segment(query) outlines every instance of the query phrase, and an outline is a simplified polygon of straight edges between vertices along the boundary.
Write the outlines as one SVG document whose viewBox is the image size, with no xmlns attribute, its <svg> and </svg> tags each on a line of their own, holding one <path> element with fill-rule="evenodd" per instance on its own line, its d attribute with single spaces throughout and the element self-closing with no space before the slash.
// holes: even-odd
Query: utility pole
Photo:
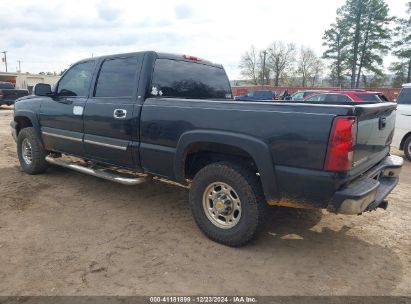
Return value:
<svg viewBox="0 0 411 304">
<path fill-rule="evenodd" d="M 265 71 L 266 59 L 266 55 L 267 51 L 265 49 L 263 52 L 263 69 L 262 74 L 263 72 L 262 79 L 262 84 L 265 85 Z"/>
<path fill-rule="evenodd" d="M 5 54 L 4 55 L 4 59 L 6 71 L 7 73 L 7 56 L 6 55 L 7 51 L 2 51 L 1 53 Z"/>
<path fill-rule="evenodd" d="M 20 74 L 21 72 L 21 60 L 16 61 L 18 62 L 19 70 Z"/>
</svg>

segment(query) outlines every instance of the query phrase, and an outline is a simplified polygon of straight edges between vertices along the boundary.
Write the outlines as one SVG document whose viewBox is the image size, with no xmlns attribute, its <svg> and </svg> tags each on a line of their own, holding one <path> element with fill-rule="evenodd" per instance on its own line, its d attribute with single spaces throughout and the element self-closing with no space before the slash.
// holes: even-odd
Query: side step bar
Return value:
<svg viewBox="0 0 411 304">
<path fill-rule="evenodd" d="M 62 159 L 54 158 L 50 156 L 46 156 L 45 160 L 50 164 L 59 166 L 67 168 L 83 173 L 111 181 L 126 185 L 137 185 L 145 182 L 150 180 L 150 178 L 146 176 L 138 177 L 134 178 L 128 177 L 124 177 L 119 174 L 118 175 L 106 172 L 102 169 L 94 169 L 79 165 Z"/>
</svg>

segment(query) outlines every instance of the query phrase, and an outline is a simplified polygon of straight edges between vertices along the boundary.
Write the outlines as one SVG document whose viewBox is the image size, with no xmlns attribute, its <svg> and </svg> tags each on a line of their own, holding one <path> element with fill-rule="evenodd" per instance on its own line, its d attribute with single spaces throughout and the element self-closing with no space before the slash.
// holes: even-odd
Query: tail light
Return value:
<svg viewBox="0 0 411 304">
<path fill-rule="evenodd" d="M 357 121 L 355 116 L 339 116 L 334 119 L 329 140 L 324 168 L 327 171 L 340 172 L 347 171 L 352 168 L 353 162 L 354 148 L 356 143 L 357 131 Z"/>
</svg>

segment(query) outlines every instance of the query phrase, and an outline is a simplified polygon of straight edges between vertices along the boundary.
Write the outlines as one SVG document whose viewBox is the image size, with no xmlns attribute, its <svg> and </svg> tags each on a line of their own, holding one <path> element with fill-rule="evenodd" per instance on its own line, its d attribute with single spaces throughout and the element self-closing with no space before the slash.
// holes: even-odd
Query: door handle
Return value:
<svg viewBox="0 0 411 304">
<path fill-rule="evenodd" d="M 119 119 L 125 119 L 127 114 L 127 110 L 123 109 L 115 109 L 113 114 L 114 118 Z"/>
</svg>

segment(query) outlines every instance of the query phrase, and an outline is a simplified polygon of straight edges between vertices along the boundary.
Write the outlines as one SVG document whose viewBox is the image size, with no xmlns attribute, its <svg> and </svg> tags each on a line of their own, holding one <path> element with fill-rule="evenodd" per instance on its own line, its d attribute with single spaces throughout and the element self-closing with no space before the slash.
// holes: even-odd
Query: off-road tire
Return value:
<svg viewBox="0 0 411 304">
<path fill-rule="evenodd" d="M 206 166 L 200 170 L 194 177 L 190 190 L 190 205 L 193 216 L 197 224 L 203 233 L 212 240 L 222 244 L 235 247 L 244 245 L 256 238 L 263 227 L 268 206 L 265 200 L 259 179 L 254 171 L 233 162 L 218 162 Z M 203 207 L 203 196 L 208 186 L 215 182 L 223 182 L 233 188 L 238 195 L 241 202 L 241 216 L 238 222 L 234 227 L 227 229 L 219 228 L 209 220 Z"/>
<path fill-rule="evenodd" d="M 17 151 L 20 164 L 23 171 L 29 174 L 38 174 L 42 173 L 46 171 L 49 165 L 45 159 L 47 152 L 44 148 L 34 128 L 32 127 L 28 127 L 21 130 L 18 135 L 17 140 Z M 31 154 L 32 160 L 30 164 L 26 162 L 23 157 L 23 149 L 22 144 L 25 139 L 27 139 L 31 146 Z"/>
<path fill-rule="evenodd" d="M 410 162 L 411 160 L 411 150 L 410 152 L 411 148 L 410 149 L 411 145 L 411 136 L 408 136 L 408 137 L 404 143 L 404 153 L 406 157 Z"/>
</svg>

